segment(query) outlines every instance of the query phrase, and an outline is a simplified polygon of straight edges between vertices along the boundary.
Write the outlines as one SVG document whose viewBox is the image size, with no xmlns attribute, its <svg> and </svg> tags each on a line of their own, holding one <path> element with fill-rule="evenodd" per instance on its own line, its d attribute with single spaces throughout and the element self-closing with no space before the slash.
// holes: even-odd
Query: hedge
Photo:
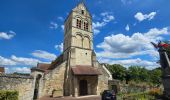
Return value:
<svg viewBox="0 0 170 100">
<path fill-rule="evenodd" d="M 18 96 L 20 94 L 16 91 L 10 91 L 0 90 L 0 100 L 18 100 Z"/>
</svg>

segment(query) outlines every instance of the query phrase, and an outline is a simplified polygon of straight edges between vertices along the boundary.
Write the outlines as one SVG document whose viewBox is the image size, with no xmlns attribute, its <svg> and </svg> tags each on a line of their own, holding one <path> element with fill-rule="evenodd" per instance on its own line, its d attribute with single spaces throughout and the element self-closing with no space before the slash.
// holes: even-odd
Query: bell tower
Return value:
<svg viewBox="0 0 170 100">
<path fill-rule="evenodd" d="M 93 44 L 93 40 L 92 23 L 92 18 L 85 5 L 83 2 L 81 2 L 71 11 L 68 17 L 65 21 L 64 38 L 64 59 L 71 59 L 70 62 L 70 66 L 79 65 L 92 65 L 92 58 Z"/>
</svg>

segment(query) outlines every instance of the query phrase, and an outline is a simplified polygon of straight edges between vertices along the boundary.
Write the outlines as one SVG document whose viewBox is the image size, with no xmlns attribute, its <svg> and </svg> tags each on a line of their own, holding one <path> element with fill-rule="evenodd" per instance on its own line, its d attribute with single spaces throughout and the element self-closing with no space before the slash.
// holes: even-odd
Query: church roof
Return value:
<svg viewBox="0 0 170 100">
<path fill-rule="evenodd" d="M 45 73 L 48 73 L 49 71 L 50 66 L 51 68 L 51 64 L 39 63 L 38 62 L 37 67 L 33 67 L 31 70 L 41 71 Z"/>
<path fill-rule="evenodd" d="M 95 67 L 90 66 L 86 66 L 82 65 L 84 66 L 79 65 L 78 66 L 72 67 L 72 72 L 73 70 L 74 75 L 101 75 L 102 74 L 99 70 L 94 68 Z"/>
<path fill-rule="evenodd" d="M 49 69 L 51 64 L 39 63 L 38 63 L 37 67 L 40 69 L 44 70 L 48 70 Z"/>
</svg>

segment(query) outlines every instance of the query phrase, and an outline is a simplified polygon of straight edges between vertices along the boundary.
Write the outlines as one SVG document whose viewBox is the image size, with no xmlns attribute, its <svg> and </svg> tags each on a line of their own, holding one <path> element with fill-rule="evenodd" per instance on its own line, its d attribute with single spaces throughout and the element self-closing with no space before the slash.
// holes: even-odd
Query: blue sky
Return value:
<svg viewBox="0 0 170 100">
<path fill-rule="evenodd" d="M 170 33 L 169 29 L 170 23 L 169 19 L 170 17 L 170 5 L 169 7 L 170 1 L 168 0 L 86 0 L 86 5 L 90 12 L 93 17 L 94 43 L 94 48 L 97 55 L 98 60 L 103 63 L 108 63 L 112 64 L 117 63 L 121 64 L 127 67 L 131 65 L 139 65 L 147 67 L 146 68 L 150 69 L 160 66 L 154 62 L 160 59 L 157 52 L 149 42 L 154 41 L 155 42 L 159 40 L 170 40 Z M 0 66 L 5 66 L 7 72 L 29 72 L 29 67 L 36 66 L 37 62 L 49 62 L 53 60 L 62 53 L 63 33 L 63 27 L 64 21 L 67 16 L 71 10 L 76 6 L 79 0 L 1 0 L 0 3 Z"/>
</svg>

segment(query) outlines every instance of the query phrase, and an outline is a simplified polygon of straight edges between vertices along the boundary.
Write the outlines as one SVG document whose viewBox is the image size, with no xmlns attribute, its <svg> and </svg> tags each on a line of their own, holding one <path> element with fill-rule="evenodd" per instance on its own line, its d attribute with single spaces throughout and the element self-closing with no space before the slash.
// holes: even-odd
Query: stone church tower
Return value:
<svg viewBox="0 0 170 100">
<path fill-rule="evenodd" d="M 112 77 L 110 73 L 105 67 L 104 65 L 99 63 L 96 59 L 96 55 L 94 51 L 93 50 L 93 39 L 92 22 L 92 18 L 88 10 L 83 2 L 81 2 L 73 9 L 72 10 L 65 21 L 64 38 L 64 49 L 62 54 L 54 61 L 50 64 L 43 64 L 39 63 L 36 68 L 32 68 L 32 75 L 34 76 L 35 82 L 35 87 L 34 94 L 37 94 L 34 96 L 38 98 L 44 95 L 48 95 L 55 94 L 58 96 L 73 96 L 78 97 L 76 96 L 93 95 L 100 95 L 100 93 L 104 90 L 109 88 L 108 83 L 109 85 L 109 80 L 112 80 Z"/>
<path fill-rule="evenodd" d="M 92 58 L 93 44 L 93 39 L 92 24 L 92 20 L 91 16 L 88 11 L 84 4 L 85 3 L 80 3 L 77 7 L 73 9 L 71 13 L 69 15 L 65 22 L 65 26 L 64 41 L 64 58 L 67 59 L 68 59 L 69 55 L 69 51 L 73 51 L 70 53 L 71 58 L 75 58 L 71 60 L 70 63 L 71 66 L 80 65 L 88 65 L 92 66 Z M 82 58 L 80 59 L 75 59 L 77 58 Z"/>
<path fill-rule="evenodd" d="M 92 22 L 92 18 L 88 10 L 83 2 L 82 2 L 75 7 L 69 15 L 65 22 L 64 44 L 64 58 L 67 62 L 66 66 L 64 91 L 64 95 L 71 95 L 75 96 L 88 95 L 95 95 L 100 94 L 96 92 L 102 92 L 97 90 L 101 87 L 98 87 L 99 83 L 99 76 L 103 74 L 101 69 L 97 68 L 102 66 L 98 65 L 96 67 L 96 58 L 95 54 L 93 50 L 93 41 Z"/>
</svg>

